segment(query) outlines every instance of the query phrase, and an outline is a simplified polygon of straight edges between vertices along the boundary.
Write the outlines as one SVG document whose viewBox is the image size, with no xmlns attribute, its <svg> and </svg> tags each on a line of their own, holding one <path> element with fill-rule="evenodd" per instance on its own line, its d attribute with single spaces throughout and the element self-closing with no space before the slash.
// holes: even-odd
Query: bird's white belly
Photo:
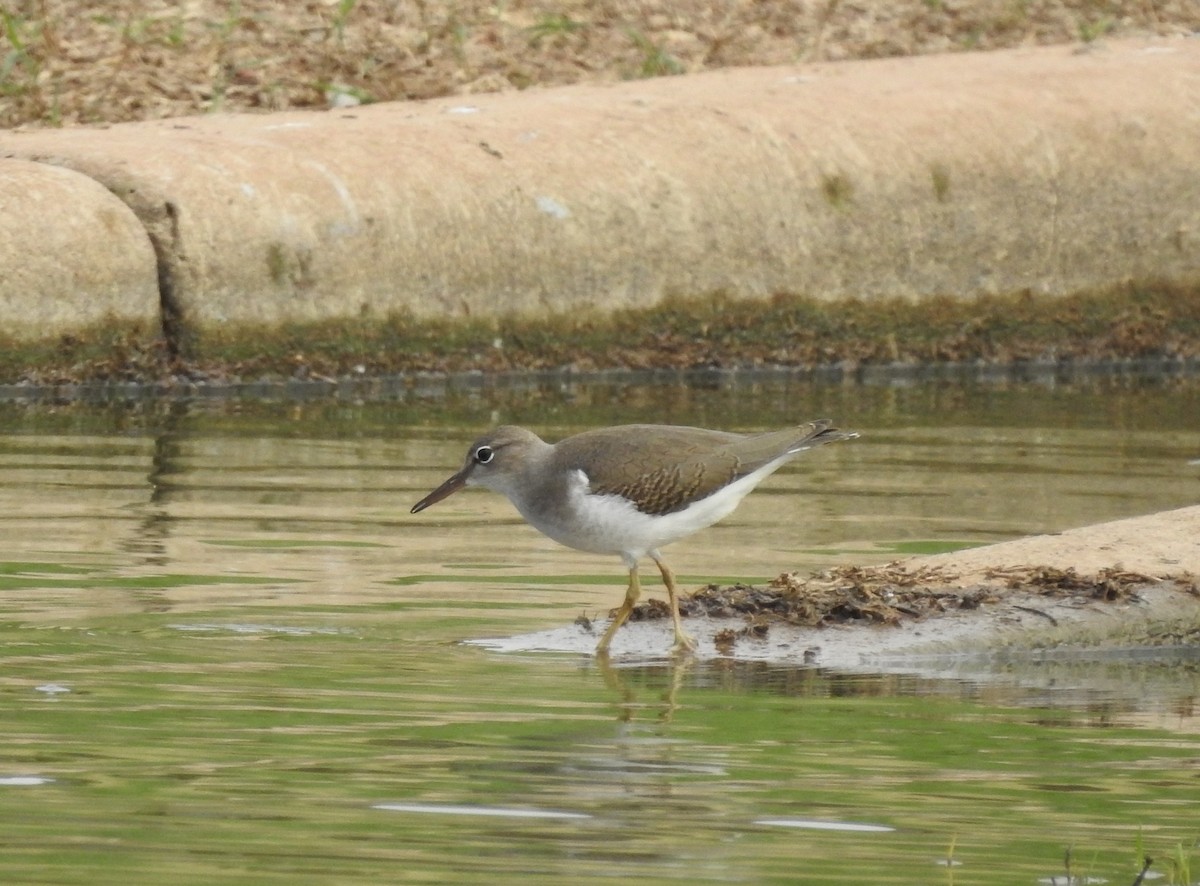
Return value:
<svg viewBox="0 0 1200 886">
<path fill-rule="evenodd" d="M 587 476 L 578 470 L 568 486 L 568 519 L 540 519 L 538 514 L 522 513 L 526 520 L 548 537 L 570 547 L 591 552 L 620 554 L 635 559 L 715 523 L 733 511 L 744 496 L 760 481 L 767 471 L 744 477 L 714 494 L 691 505 L 683 510 L 663 515 L 651 515 L 641 512 L 628 500 L 618 495 L 590 493 Z"/>
</svg>

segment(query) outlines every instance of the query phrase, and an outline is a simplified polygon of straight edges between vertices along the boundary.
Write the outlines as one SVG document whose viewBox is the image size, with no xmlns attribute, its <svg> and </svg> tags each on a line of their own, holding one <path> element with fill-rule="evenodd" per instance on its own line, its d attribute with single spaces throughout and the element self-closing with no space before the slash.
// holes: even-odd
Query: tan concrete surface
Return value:
<svg viewBox="0 0 1200 886">
<path fill-rule="evenodd" d="M 833 297 L 1037 290 L 1056 293 L 1146 278 L 1195 281 L 1200 266 L 1200 40 L 1100 44 L 1083 53 L 1067 47 L 740 70 L 626 83 L 281 115 L 189 118 L 97 129 L 0 132 L 0 155 L 58 164 L 96 178 L 133 208 L 159 247 L 166 298 L 197 338 L 243 323 L 273 323 L 410 311 L 418 315 L 458 316 L 652 304 L 673 293 L 692 295 L 718 290 L 749 297 L 782 290 Z"/>
<path fill-rule="evenodd" d="M 144 228 L 129 207 L 90 177 L 64 168 L 18 160 L 0 159 L 0 334 L 13 341 L 34 341 L 82 332 L 94 324 L 109 321 L 149 334 L 158 334 L 160 312 L 155 254 Z"/>
<path fill-rule="evenodd" d="M 1082 575 L 1094 575 L 1102 569 L 1118 569 L 1160 579 L 1191 575 L 1200 580 L 1200 505 L 1068 530 L 1057 534 L 1033 536 L 951 553 L 910 558 L 902 562 L 912 568 L 935 567 L 957 575 L 959 585 L 985 580 L 989 571 L 1044 565 L 1057 569 L 1073 569 Z"/>
</svg>

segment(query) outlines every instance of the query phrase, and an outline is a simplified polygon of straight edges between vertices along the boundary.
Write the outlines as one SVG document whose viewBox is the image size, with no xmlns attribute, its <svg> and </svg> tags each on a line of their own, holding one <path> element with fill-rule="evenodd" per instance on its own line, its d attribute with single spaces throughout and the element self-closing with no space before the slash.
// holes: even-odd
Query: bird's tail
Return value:
<svg viewBox="0 0 1200 886">
<path fill-rule="evenodd" d="M 807 431 L 786 450 L 790 453 L 798 452 L 829 443 L 858 438 L 859 434 L 853 431 L 844 431 L 835 427 L 830 419 L 818 419 L 802 427 Z"/>
</svg>

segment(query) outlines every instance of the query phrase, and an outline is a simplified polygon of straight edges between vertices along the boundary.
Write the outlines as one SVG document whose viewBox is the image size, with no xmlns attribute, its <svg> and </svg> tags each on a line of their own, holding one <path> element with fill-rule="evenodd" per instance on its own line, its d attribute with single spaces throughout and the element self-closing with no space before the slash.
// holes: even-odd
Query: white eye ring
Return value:
<svg viewBox="0 0 1200 886">
<path fill-rule="evenodd" d="M 495 451 L 489 446 L 484 445 L 477 448 L 474 454 L 474 461 L 479 464 L 484 465 L 488 464 L 494 459 Z"/>
</svg>

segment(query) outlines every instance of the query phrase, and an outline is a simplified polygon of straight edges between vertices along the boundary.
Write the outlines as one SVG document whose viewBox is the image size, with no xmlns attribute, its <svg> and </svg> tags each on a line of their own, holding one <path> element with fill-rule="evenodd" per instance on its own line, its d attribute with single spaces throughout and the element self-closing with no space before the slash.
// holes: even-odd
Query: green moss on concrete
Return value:
<svg viewBox="0 0 1200 886">
<path fill-rule="evenodd" d="M 166 363 L 166 344 L 158 330 L 121 321 L 109 320 L 71 333 L 41 340 L 18 340 L 0 334 L 0 383 L 29 382 L 43 384 L 84 380 L 108 380 L 135 381 L 159 377 Z"/>
<path fill-rule="evenodd" d="M 477 318 L 431 321 L 399 316 L 244 330 L 198 340 L 197 362 L 234 368 L 239 374 L 269 372 L 292 374 L 303 368 L 320 374 L 572 368 L 580 369 L 771 365 L 810 366 L 846 361 L 858 364 L 960 362 L 1008 363 L 1032 360 L 1085 360 L 1200 356 L 1200 290 L 1161 286 L 1058 298 L 1021 294 L 964 300 L 952 298 L 827 301 L 784 294 L 764 301 L 738 300 L 719 295 L 690 299 L 672 299 L 652 309 L 624 310 L 609 314 L 582 312 L 547 319 Z"/>
<path fill-rule="evenodd" d="M 1161 285 L 1059 297 L 1018 294 L 972 298 L 825 300 L 782 294 L 767 300 L 738 300 L 721 295 L 669 300 L 652 309 L 573 313 L 542 320 L 516 317 L 419 320 L 410 316 L 358 317 L 315 323 L 226 328 L 217 333 L 195 334 L 182 358 L 172 361 L 158 344 L 107 329 L 68 343 L 63 341 L 5 349 L 0 379 L 146 379 L 179 374 L 220 379 L 475 370 L 734 367 L 767 365 L 801 367 L 843 362 L 866 364 L 972 362 L 1007 364 L 1031 360 L 1074 361 L 1160 357 L 1200 358 L 1200 288 Z"/>
</svg>

